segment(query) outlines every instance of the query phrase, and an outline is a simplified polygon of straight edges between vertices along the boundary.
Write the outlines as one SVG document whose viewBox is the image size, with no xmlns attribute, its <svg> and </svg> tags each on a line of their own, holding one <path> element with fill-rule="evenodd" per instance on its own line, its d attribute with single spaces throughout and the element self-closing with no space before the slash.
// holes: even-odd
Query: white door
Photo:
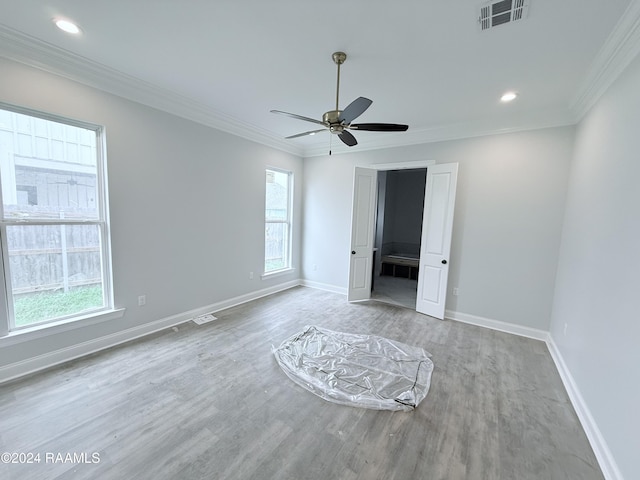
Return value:
<svg viewBox="0 0 640 480">
<path fill-rule="evenodd" d="M 369 299 L 371 295 L 371 284 L 372 278 L 375 210 L 377 191 L 377 170 L 356 167 L 354 177 L 354 192 L 352 214 L 352 226 L 348 294 L 348 301 L 356 301 Z"/>
<path fill-rule="evenodd" d="M 450 255 L 457 177 L 458 163 L 428 166 L 427 173 L 419 265 L 418 286 L 416 306 L 417 311 L 440 319 L 444 318 Z"/>
</svg>

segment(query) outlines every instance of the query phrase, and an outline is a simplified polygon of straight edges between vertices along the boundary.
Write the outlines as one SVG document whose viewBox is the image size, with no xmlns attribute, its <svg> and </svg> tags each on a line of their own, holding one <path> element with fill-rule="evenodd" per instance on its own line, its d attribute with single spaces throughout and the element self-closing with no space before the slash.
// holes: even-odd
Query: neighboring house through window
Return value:
<svg viewBox="0 0 640 480">
<path fill-rule="evenodd" d="M 0 105 L 0 184 L 2 201 L 0 205 L 0 287 L 0 334 L 61 321 L 70 321 L 112 308 L 110 260 L 103 139 L 102 127 L 30 111 Z"/>
<path fill-rule="evenodd" d="M 272 169 L 266 169 L 265 245 L 265 257 L 264 270 L 265 274 L 281 271 L 291 268 L 291 216 L 292 194 L 292 173 L 287 171 Z"/>
</svg>

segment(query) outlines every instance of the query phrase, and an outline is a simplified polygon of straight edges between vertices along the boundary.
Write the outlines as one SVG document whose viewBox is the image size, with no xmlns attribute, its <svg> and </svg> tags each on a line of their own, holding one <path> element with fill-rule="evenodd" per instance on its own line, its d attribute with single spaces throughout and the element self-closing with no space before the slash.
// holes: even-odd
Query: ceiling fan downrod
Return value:
<svg viewBox="0 0 640 480">
<path fill-rule="evenodd" d="M 346 53 L 342 52 L 336 52 L 332 54 L 333 62 L 337 64 L 337 76 L 336 99 L 336 105 L 335 110 L 338 111 L 339 109 L 339 99 L 340 77 L 340 67 L 345 61 L 347 57 Z"/>
</svg>

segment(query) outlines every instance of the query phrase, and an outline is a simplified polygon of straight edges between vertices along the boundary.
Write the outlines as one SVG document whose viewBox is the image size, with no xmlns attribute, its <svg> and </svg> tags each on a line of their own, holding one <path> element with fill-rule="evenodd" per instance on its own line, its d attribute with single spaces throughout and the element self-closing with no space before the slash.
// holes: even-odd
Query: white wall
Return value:
<svg viewBox="0 0 640 480">
<path fill-rule="evenodd" d="M 640 56 L 606 93 L 578 126 L 569 186 L 552 317 L 551 335 L 584 401 L 625 479 L 640 479 L 640 464 L 637 457 L 640 452 L 640 328 L 638 304 L 640 289 L 640 114 Z"/>
<path fill-rule="evenodd" d="M 6 102 L 106 126 L 115 306 L 127 308 L 123 318 L 58 335 L 0 349 L 0 367 L 60 349 L 66 349 L 92 339 L 264 289 L 299 278 L 302 174 L 302 159 L 88 87 L 23 65 L 0 59 L 0 100 Z M 268 280 L 259 279 L 263 270 L 265 166 L 273 166 L 294 171 L 295 181 L 293 265 L 296 269 L 295 273 Z M 147 306 L 137 307 L 137 296 L 146 294 Z M 256 274 L 249 280 L 250 271 Z"/>
<path fill-rule="evenodd" d="M 438 163 L 459 162 L 459 173 L 453 236 L 449 290 L 457 285 L 461 291 L 459 297 L 447 296 L 447 309 L 487 319 L 511 323 L 535 329 L 548 330 L 569 167 L 574 139 L 574 128 L 564 127 L 428 144 L 385 150 L 358 152 L 305 159 L 303 258 L 304 280 L 340 291 L 347 290 L 353 174 L 354 166 L 435 159 Z"/>
</svg>

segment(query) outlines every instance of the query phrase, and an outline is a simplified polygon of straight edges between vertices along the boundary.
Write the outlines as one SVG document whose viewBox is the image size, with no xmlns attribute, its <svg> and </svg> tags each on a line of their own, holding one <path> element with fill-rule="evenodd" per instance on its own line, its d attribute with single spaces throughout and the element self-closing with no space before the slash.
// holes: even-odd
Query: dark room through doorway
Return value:
<svg viewBox="0 0 640 480">
<path fill-rule="evenodd" d="M 418 281 L 418 269 L 422 228 L 427 168 L 378 171 L 378 186 L 376 223 L 375 230 L 372 292 L 371 299 L 415 309 Z"/>
</svg>

